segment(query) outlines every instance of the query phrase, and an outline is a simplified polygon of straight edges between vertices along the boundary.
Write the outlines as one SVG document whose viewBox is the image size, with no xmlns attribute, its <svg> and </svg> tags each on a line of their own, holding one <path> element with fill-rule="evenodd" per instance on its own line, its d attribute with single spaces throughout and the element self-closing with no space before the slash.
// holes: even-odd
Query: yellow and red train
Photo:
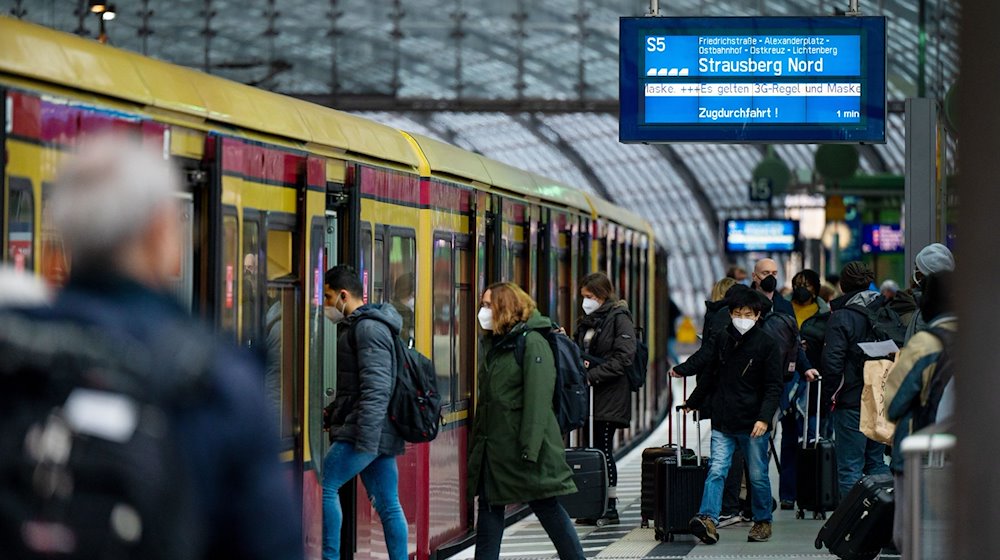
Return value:
<svg viewBox="0 0 1000 560">
<path fill-rule="evenodd" d="M 12 266 L 32 271 L 58 286 L 73 265 L 46 221 L 47 193 L 59 161 L 81 138 L 113 128 L 157 148 L 184 171 L 185 253 L 176 278 L 177 297 L 235 341 L 267 356 L 266 387 L 273 399 L 286 462 L 301 490 L 307 554 L 318 559 L 321 545 L 321 460 L 327 445 L 321 426 L 321 410 L 335 386 L 335 329 L 323 319 L 322 274 L 335 263 L 351 263 L 363 274 L 366 300 L 411 308 L 409 329 L 417 349 L 434 359 L 444 403 L 444 426 L 435 442 L 410 446 L 399 459 L 402 503 L 410 526 L 410 553 L 418 559 L 443 556 L 472 532 L 474 511 L 465 493 L 468 427 L 475 410 L 476 313 L 479 294 L 494 280 L 515 280 L 537 299 L 542 312 L 572 329 L 579 312 L 577 281 L 592 270 L 606 270 L 633 310 L 637 325 L 645 329 L 653 358 L 646 387 L 634 396 L 633 426 L 620 432 L 620 446 L 638 438 L 664 414 L 670 388 L 665 375 L 665 255 L 656 251 L 649 224 L 601 198 L 429 138 L 410 134 L 348 114 L 278 95 L 27 23 L 0 17 L 0 137 L 3 146 L 2 259 Z M 345 515 L 354 557 L 361 559 L 384 555 L 380 524 L 359 484 L 343 498 L 354 514 Z"/>
</svg>

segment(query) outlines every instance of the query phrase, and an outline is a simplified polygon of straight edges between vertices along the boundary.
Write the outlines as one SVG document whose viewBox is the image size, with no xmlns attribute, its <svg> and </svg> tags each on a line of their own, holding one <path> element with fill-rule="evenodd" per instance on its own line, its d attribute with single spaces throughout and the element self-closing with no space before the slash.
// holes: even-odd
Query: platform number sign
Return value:
<svg viewBox="0 0 1000 560">
<path fill-rule="evenodd" d="M 769 202 L 772 197 L 773 190 L 772 179 L 765 177 L 761 177 L 750 181 L 749 197 L 751 202 Z"/>
</svg>

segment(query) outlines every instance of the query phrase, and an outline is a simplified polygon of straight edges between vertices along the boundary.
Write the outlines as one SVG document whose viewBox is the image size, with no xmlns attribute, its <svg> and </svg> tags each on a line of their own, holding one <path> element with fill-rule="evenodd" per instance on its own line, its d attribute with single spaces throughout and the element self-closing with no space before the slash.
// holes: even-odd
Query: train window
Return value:
<svg viewBox="0 0 1000 560">
<path fill-rule="evenodd" d="M 9 177 L 9 196 L 7 218 L 9 226 L 7 254 L 9 260 L 17 270 L 33 271 L 34 253 L 34 199 L 31 183 L 28 179 Z"/>
<path fill-rule="evenodd" d="M 294 274 L 293 255 L 293 236 L 291 231 L 272 229 L 267 230 L 267 263 L 266 276 L 268 280 L 281 279 Z"/>
<path fill-rule="evenodd" d="M 567 329 L 571 329 L 571 314 L 574 298 L 574 289 L 572 285 L 570 253 L 566 248 L 569 244 L 568 233 L 559 233 L 559 243 L 560 247 L 557 251 L 557 272 L 556 276 L 557 286 L 557 321 Z"/>
<path fill-rule="evenodd" d="M 530 292 L 530 287 L 528 277 L 528 268 L 529 270 L 528 256 L 525 243 L 512 243 L 511 257 L 512 263 L 511 267 L 512 273 L 512 281 L 522 288 L 526 292 Z"/>
<path fill-rule="evenodd" d="M 227 207 L 224 210 L 222 229 L 223 236 L 222 245 L 222 268 L 220 277 L 221 285 L 220 295 L 221 299 L 220 322 L 220 329 L 235 336 L 237 330 L 236 325 L 236 280 L 238 276 L 237 268 L 238 240 L 238 224 L 235 208 Z"/>
<path fill-rule="evenodd" d="M 325 219 L 318 217 L 313 219 L 310 236 L 310 248 L 308 262 L 311 278 L 305 292 L 309 295 L 309 330 L 308 334 L 309 352 L 309 382 L 308 407 L 309 415 L 307 419 L 309 426 L 321 426 L 324 401 L 324 392 L 320 389 L 324 386 L 323 373 L 323 344 L 324 340 L 323 287 L 325 267 L 324 245 L 325 237 Z M 319 429 L 309 429 L 309 444 L 311 449 L 322 456 L 323 442 L 326 438 L 324 432 Z"/>
<path fill-rule="evenodd" d="M 363 292 L 362 296 L 363 302 L 368 303 L 371 286 L 371 280 L 370 276 L 371 272 L 372 252 L 372 225 L 366 221 L 361 224 L 360 249 L 360 254 L 358 258 L 358 272 L 361 276 L 362 282 Z"/>
<path fill-rule="evenodd" d="M 442 405 L 450 404 L 452 400 L 451 387 L 452 358 L 452 333 L 453 323 L 452 292 L 454 273 L 452 255 L 452 235 L 435 235 L 434 240 L 432 290 L 433 288 L 433 359 L 438 378 L 438 388 L 442 398 Z"/>
<path fill-rule="evenodd" d="M 277 411 L 281 437 L 283 441 L 282 449 L 291 448 L 290 439 L 294 436 L 293 411 L 295 400 L 296 342 L 296 330 L 298 323 L 296 302 L 298 298 L 294 287 L 286 284 L 270 283 L 268 287 L 268 307 L 265 317 L 266 321 L 265 332 L 267 348 L 264 384 L 265 394 L 272 405 L 272 410 Z"/>
<path fill-rule="evenodd" d="M 474 275 L 472 268 L 473 260 L 469 236 L 456 236 L 455 251 L 455 311 L 453 315 L 455 339 L 454 346 L 456 350 L 455 362 L 456 366 L 456 401 L 467 403 L 471 397 L 472 385 L 471 381 L 475 371 L 473 361 L 473 345 L 475 341 L 475 330 L 474 318 L 478 312 L 475 303 L 476 296 L 472 282 Z"/>
<path fill-rule="evenodd" d="M 193 272 L 194 262 L 194 248 L 193 244 L 194 228 L 193 222 L 194 204 L 190 197 L 184 197 L 178 201 L 180 213 L 181 243 L 182 251 L 179 264 L 177 262 L 176 274 L 172 274 L 170 280 L 171 288 L 177 300 L 188 311 L 192 310 L 194 278 Z"/>
<path fill-rule="evenodd" d="M 258 345 L 260 338 L 261 289 L 260 262 L 260 230 L 259 215 L 255 212 L 244 210 L 242 256 L 241 331 L 241 341 L 245 347 L 254 348 Z"/>
<path fill-rule="evenodd" d="M 389 263 L 388 270 L 389 286 L 389 300 L 403 319 L 403 324 L 400 336 L 406 342 L 413 340 L 414 335 L 416 280 L 415 274 L 416 268 L 415 262 L 416 252 L 415 231 L 392 228 L 390 232 Z"/>
<path fill-rule="evenodd" d="M 385 263 L 384 259 L 385 245 L 384 235 L 381 227 L 374 232 L 374 252 L 371 264 L 372 276 L 372 297 L 369 303 L 383 303 L 385 300 Z"/>
<path fill-rule="evenodd" d="M 71 256 L 67 254 L 62 237 L 54 228 L 51 221 L 48 217 L 50 213 L 49 206 L 49 197 L 52 187 L 52 183 L 42 182 L 41 238 L 37 248 L 37 259 L 40 276 L 53 286 L 60 286 L 64 285 L 69 275 L 71 263 Z M 25 183 L 30 190 L 30 181 Z"/>
</svg>

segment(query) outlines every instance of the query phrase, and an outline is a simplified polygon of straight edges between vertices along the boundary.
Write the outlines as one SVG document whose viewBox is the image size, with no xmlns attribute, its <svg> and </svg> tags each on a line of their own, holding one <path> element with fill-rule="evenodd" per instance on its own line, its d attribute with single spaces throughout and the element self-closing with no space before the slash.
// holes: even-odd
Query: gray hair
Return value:
<svg viewBox="0 0 1000 560">
<path fill-rule="evenodd" d="M 151 217 L 167 202 L 172 201 L 181 184 L 178 172 L 161 153 L 143 148 L 138 142 L 119 135 L 98 137 L 88 142 L 62 167 L 51 198 L 51 217 L 74 261 L 85 263 L 113 262 L 119 250 L 138 234 Z"/>
</svg>

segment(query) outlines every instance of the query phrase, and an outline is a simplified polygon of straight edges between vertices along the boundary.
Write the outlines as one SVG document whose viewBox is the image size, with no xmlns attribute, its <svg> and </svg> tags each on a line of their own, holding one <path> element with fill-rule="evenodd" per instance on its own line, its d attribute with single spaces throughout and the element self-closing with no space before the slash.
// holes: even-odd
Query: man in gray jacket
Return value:
<svg viewBox="0 0 1000 560">
<path fill-rule="evenodd" d="M 323 491 L 324 531 L 323 560 L 340 560 L 340 539 L 343 516 L 338 493 L 341 486 L 359 474 L 382 522 L 390 560 L 407 560 L 407 523 L 398 496 L 398 473 L 395 456 L 403 453 L 405 444 L 389 420 L 388 407 L 396 376 L 395 340 L 402 326 L 402 320 L 391 304 L 366 304 L 363 298 L 363 287 L 357 272 L 349 266 L 339 265 L 327 271 L 324 284 L 325 313 L 332 322 L 341 324 L 337 355 L 337 390 L 335 400 L 326 410 L 326 422 L 333 444 L 324 460 Z"/>
</svg>

